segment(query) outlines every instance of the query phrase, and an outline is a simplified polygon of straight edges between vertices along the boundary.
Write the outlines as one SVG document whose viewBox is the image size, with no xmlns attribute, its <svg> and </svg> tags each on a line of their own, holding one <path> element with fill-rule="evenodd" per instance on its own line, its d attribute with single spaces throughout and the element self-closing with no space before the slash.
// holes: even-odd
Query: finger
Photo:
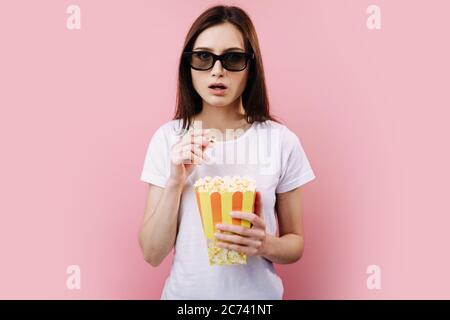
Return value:
<svg viewBox="0 0 450 320">
<path fill-rule="evenodd" d="M 203 160 L 208 161 L 210 160 L 207 154 L 199 147 L 195 145 L 188 145 L 183 147 L 182 152 L 190 151 L 192 152 L 199 157 L 205 159 Z"/>
<path fill-rule="evenodd" d="M 192 130 L 187 134 L 182 137 L 186 139 L 188 140 L 196 138 L 202 136 L 206 136 L 210 131 L 210 129 L 194 129 L 196 130 Z"/>
<path fill-rule="evenodd" d="M 238 244 L 250 246 L 258 248 L 260 247 L 262 243 L 260 240 L 244 237 L 237 235 L 229 234 L 225 234 L 218 232 L 219 233 L 215 233 L 215 237 L 219 240 L 233 243 Z"/>
<path fill-rule="evenodd" d="M 187 138 L 180 140 L 182 141 L 178 142 L 178 147 L 182 147 L 186 145 L 193 144 L 205 147 L 210 144 L 210 143 L 207 137 L 199 135 L 199 136 L 189 138 L 188 136 Z"/>
<path fill-rule="evenodd" d="M 190 154 L 195 154 L 196 156 L 205 160 L 205 161 L 209 161 L 209 158 L 204 151 L 201 150 L 198 146 L 192 145 L 187 145 L 183 147 L 177 147 L 177 148 L 173 150 L 171 157 L 173 163 L 178 164 L 182 162 L 185 163 L 189 163 L 189 162 L 185 160 L 191 160 L 191 163 L 194 162 L 194 157 Z"/>
<path fill-rule="evenodd" d="M 229 214 L 234 218 L 242 219 L 248 221 L 256 227 L 258 228 L 265 229 L 266 227 L 264 220 L 257 215 L 253 213 L 250 213 L 238 211 L 233 211 Z"/>
<path fill-rule="evenodd" d="M 180 136 L 180 138 L 177 143 L 185 142 L 186 141 L 190 141 L 198 137 L 205 136 L 206 134 L 206 130 L 202 129 L 194 129 L 196 130 L 191 129 L 186 133 Z"/>
<path fill-rule="evenodd" d="M 205 160 L 204 160 L 193 153 L 188 151 L 183 154 L 182 160 L 181 162 L 185 164 L 204 164 L 205 162 Z"/>
<path fill-rule="evenodd" d="M 220 224 L 216 226 L 219 230 L 232 232 L 237 234 L 243 236 L 256 239 L 263 239 L 265 235 L 265 230 L 258 228 L 250 228 L 242 226 L 229 224 Z"/>
<path fill-rule="evenodd" d="M 204 130 L 199 129 L 193 130 L 192 129 L 190 130 L 179 137 L 179 139 L 177 143 L 180 143 L 181 141 L 190 140 L 194 137 L 201 136 L 206 134 Z"/>
<path fill-rule="evenodd" d="M 247 255 L 257 255 L 255 254 L 259 251 L 256 248 L 252 247 L 244 246 L 236 244 L 232 244 L 218 241 L 217 244 L 218 247 L 225 248 L 231 250 L 237 251 L 237 252 L 246 254 Z"/>
<path fill-rule="evenodd" d="M 172 162 L 175 164 L 185 163 L 188 164 L 199 164 L 204 162 L 204 160 L 200 157 L 195 154 L 189 149 L 185 150 L 181 150 L 177 152 L 172 155 Z"/>
</svg>

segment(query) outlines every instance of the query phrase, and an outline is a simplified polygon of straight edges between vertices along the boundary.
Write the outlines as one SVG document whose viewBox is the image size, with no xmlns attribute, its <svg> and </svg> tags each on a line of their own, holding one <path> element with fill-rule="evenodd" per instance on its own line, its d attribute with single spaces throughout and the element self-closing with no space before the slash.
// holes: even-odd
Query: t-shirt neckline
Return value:
<svg viewBox="0 0 450 320">
<path fill-rule="evenodd" d="M 218 140 L 214 142 L 215 144 L 234 143 L 243 139 L 248 135 L 249 135 L 251 130 L 253 130 L 254 127 L 256 123 L 256 121 L 254 121 L 248 129 L 240 136 L 234 139 L 226 140 Z"/>
</svg>

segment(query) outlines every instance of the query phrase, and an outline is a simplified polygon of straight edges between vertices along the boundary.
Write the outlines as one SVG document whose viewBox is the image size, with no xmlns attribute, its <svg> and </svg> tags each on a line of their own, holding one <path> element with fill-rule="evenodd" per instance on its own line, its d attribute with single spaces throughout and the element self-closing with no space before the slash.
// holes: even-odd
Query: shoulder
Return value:
<svg viewBox="0 0 450 320">
<path fill-rule="evenodd" d="M 177 119 L 175 120 L 170 120 L 163 123 L 157 127 L 156 131 L 154 132 L 158 132 L 166 135 L 168 134 L 175 133 L 181 130 L 181 121 Z"/>
<path fill-rule="evenodd" d="M 294 130 L 288 127 L 287 125 L 270 120 L 265 122 L 266 123 L 261 123 L 260 128 L 268 128 L 275 131 L 270 132 L 267 136 L 271 139 L 270 144 L 275 146 L 275 150 L 279 150 L 283 156 L 288 156 L 292 154 L 299 155 L 304 154 L 304 149 L 301 140 Z M 263 133 L 262 136 L 266 136 Z"/>
<path fill-rule="evenodd" d="M 163 123 L 156 127 L 156 128 L 153 132 L 151 139 L 151 143 L 153 144 L 163 148 L 171 146 L 178 141 L 180 137 L 180 133 L 182 132 L 181 127 L 181 120 L 170 120 Z"/>
<path fill-rule="evenodd" d="M 256 127 L 260 129 L 271 129 L 283 131 L 287 129 L 287 127 L 285 124 L 281 123 L 271 120 L 265 120 L 267 121 L 257 122 L 256 123 Z"/>
<path fill-rule="evenodd" d="M 266 132 L 274 137 L 278 137 L 279 140 L 283 146 L 295 144 L 299 140 L 297 135 L 284 124 L 271 120 L 267 120 L 263 122 L 258 122 L 255 127 L 257 131 Z"/>
<path fill-rule="evenodd" d="M 182 120 L 178 119 L 174 119 L 176 120 L 170 120 L 163 123 L 155 130 L 154 134 L 161 137 L 164 137 L 169 140 L 174 139 L 175 139 L 180 136 L 184 132 L 182 129 Z"/>
</svg>

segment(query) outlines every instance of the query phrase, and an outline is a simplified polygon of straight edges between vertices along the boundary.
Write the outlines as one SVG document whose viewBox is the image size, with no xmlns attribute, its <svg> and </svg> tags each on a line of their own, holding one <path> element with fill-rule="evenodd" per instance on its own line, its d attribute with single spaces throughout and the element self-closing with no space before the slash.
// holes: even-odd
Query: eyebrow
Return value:
<svg viewBox="0 0 450 320">
<path fill-rule="evenodd" d="M 229 48 L 223 51 L 223 52 L 227 52 L 235 50 L 244 51 L 245 51 L 244 49 L 237 47 L 231 47 L 233 48 Z M 211 51 L 212 53 L 213 49 L 206 47 L 198 47 L 192 50 L 200 50 Z"/>
</svg>

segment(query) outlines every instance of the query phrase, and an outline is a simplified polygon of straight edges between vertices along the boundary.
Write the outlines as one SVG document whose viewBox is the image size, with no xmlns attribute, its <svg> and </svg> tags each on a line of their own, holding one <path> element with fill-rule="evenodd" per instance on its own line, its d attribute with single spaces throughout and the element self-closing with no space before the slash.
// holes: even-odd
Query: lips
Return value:
<svg viewBox="0 0 450 320">
<path fill-rule="evenodd" d="M 213 83 L 209 85 L 208 88 L 215 89 L 227 89 L 227 86 L 222 83 Z"/>
</svg>

